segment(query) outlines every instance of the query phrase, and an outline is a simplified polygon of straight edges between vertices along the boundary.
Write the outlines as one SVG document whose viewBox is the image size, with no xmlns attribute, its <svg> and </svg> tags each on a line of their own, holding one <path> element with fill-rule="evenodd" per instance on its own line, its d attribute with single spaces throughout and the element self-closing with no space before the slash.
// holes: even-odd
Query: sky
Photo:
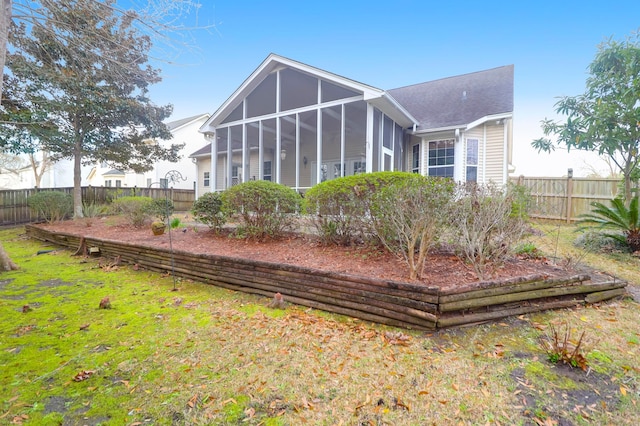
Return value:
<svg viewBox="0 0 640 426">
<path fill-rule="evenodd" d="M 640 0 L 594 1 L 464 1 L 448 2 L 397 0 L 393 2 L 359 1 L 222 1 L 202 0 L 202 7 L 188 18 L 187 24 L 209 28 L 191 32 L 191 48 L 180 49 L 180 55 L 171 58 L 171 64 L 165 62 L 154 65 L 162 69 L 163 81 L 150 88 L 151 99 L 157 104 L 171 104 L 175 107 L 171 119 L 179 119 L 203 113 L 214 113 L 271 52 L 384 90 L 512 64 L 515 68 L 514 107 L 514 158 L 515 175 L 536 176 L 564 176 L 571 167 L 575 176 L 585 176 L 595 171 L 607 176 L 610 168 L 595 155 L 560 149 L 551 154 L 537 152 L 530 145 L 532 140 L 544 136 L 539 123 L 545 118 L 558 118 L 553 107 L 560 96 L 575 96 L 584 92 L 588 67 L 594 58 L 599 45 L 609 39 L 622 40 L 640 29 Z"/>
</svg>

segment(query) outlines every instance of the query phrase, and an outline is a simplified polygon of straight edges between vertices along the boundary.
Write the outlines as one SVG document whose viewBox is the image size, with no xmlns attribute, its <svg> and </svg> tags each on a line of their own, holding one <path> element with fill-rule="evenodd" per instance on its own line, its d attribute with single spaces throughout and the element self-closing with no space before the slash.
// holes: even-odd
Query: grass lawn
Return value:
<svg viewBox="0 0 640 426">
<path fill-rule="evenodd" d="M 342 425 L 519 424 L 640 425 L 640 305 L 629 298 L 590 307 L 526 315 L 496 323 L 429 333 L 395 329 L 305 308 L 269 309 L 267 299 L 144 271 L 127 266 L 110 267 L 104 259 L 85 259 L 23 237 L 21 228 L 0 230 L 0 240 L 20 270 L 0 274 L 0 424 L 68 425 L 168 425 L 177 424 L 254 425 Z M 568 262 L 596 262 L 633 283 L 640 283 L 637 259 L 631 257 L 582 255 L 571 248 L 571 228 L 539 224 L 544 234 L 533 241 L 538 247 Z M 573 339 L 584 331 L 589 371 L 550 362 L 539 340 L 550 333 L 551 324 L 564 331 L 565 323 Z M 108 296 L 112 309 L 99 309 L 100 300 Z"/>
</svg>

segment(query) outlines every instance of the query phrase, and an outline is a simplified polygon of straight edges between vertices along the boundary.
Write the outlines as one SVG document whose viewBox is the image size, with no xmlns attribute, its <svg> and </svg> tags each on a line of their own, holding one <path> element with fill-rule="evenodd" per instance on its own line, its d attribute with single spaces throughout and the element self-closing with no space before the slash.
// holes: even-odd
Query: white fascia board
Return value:
<svg viewBox="0 0 640 426">
<path fill-rule="evenodd" d="M 417 136 L 423 135 L 431 133 L 447 131 L 455 131 L 456 129 L 460 129 L 465 130 L 467 127 L 464 125 L 458 125 L 454 126 L 449 126 L 436 128 L 422 129 L 416 131 L 411 133 Z"/>
<path fill-rule="evenodd" d="M 403 107 L 392 97 L 385 92 L 383 92 L 380 96 L 365 98 L 369 103 L 377 107 L 384 113 L 392 118 L 397 123 L 406 128 L 413 128 L 413 126 L 420 123 Z"/>
<path fill-rule="evenodd" d="M 202 133 L 211 132 L 215 126 L 219 124 L 217 120 L 222 113 L 237 106 L 237 99 L 242 99 L 269 74 L 283 68 L 288 67 L 310 74 L 324 80 L 332 82 L 349 88 L 353 90 L 363 92 L 365 101 L 368 98 L 378 98 L 386 94 L 383 90 L 355 81 L 315 67 L 271 53 L 262 63 L 242 84 L 211 116 L 198 130 Z"/>
<path fill-rule="evenodd" d="M 207 113 L 205 113 L 195 117 L 191 120 L 171 130 L 171 133 L 174 133 L 182 129 L 203 118 L 209 118 L 210 115 Z"/>
<path fill-rule="evenodd" d="M 512 117 L 512 113 L 504 113 L 500 114 L 496 114 L 483 117 L 470 123 L 465 126 L 467 130 L 471 129 L 490 121 L 503 119 L 510 118 Z"/>
</svg>

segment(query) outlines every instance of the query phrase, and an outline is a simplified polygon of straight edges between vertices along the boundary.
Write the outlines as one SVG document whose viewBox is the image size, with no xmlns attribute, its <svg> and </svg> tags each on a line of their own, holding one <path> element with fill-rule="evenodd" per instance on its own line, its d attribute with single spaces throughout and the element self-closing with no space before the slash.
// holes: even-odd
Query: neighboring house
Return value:
<svg viewBox="0 0 640 426">
<path fill-rule="evenodd" d="M 352 174 L 389 170 L 404 170 L 426 175 L 451 177 L 458 181 L 468 181 L 506 183 L 510 166 L 512 145 L 513 89 L 514 66 L 510 65 L 386 91 L 277 55 L 271 54 L 218 109 L 200 128 L 209 143 L 191 155 L 197 165 L 198 184 L 196 195 L 209 191 L 219 191 L 241 182 L 259 179 L 278 182 L 303 191 L 322 181 Z"/>
<path fill-rule="evenodd" d="M 40 182 L 40 189 L 73 187 L 73 161 L 64 159 L 50 164 L 46 166 Z M 27 189 L 36 187 L 36 178 L 33 169 L 25 155 L 21 155 L 24 159 L 25 166 L 15 171 L 8 171 L 4 170 L 0 171 L 0 189 L 5 190 Z M 85 177 L 91 168 L 83 166 L 83 174 L 82 186 L 87 184 Z M 41 167 L 42 152 L 38 152 L 35 154 L 38 167 Z"/>
<path fill-rule="evenodd" d="M 165 144 L 186 144 L 181 151 L 182 158 L 177 162 L 161 161 L 157 162 L 152 170 L 144 173 L 135 173 L 131 171 L 123 171 L 111 168 L 105 163 L 97 165 L 90 171 L 87 177 L 88 184 L 95 186 L 118 187 L 169 187 L 179 189 L 194 189 L 196 182 L 196 169 L 192 160 L 188 155 L 204 143 L 203 135 L 198 131 L 209 117 L 209 113 L 198 115 L 166 123 L 173 136 L 171 140 L 158 142 Z M 173 171 L 177 171 L 186 180 L 169 181 Z M 154 140 L 149 142 L 156 143 Z"/>
<path fill-rule="evenodd" d="M 179 189 L 194 189 L 196 182 L 196 171 L 193 160 L 187 155 L 200 147 L 205 141 L 199 129 L 209 117 L 209 113 L 198 115 L 166 123 L 174 137 L 169 141 L 162 141 L 158 143 L 175 144 L 185 143 L 185 147 L 181 151 L 182 158 L 177 162 L 161 161 L 157 162 L 151 171 L 139 174 L 129 171 L 122 171 L 111 168 L 105 163 L 93 166 L 82 166 L 81 174 L 82 178 L 81 185 L 116 187 L 162 187 L 167 186 Z M 65 159 L 56 162 L 47 167 L 41 181 L 41 188 L 56 188 L 73 187 L 73 161 Z M 0 173 L 0 189 L 19 189 L 32 188 L 36 185 L 33 171 L 30 166 L 21 169 L 16 173 L 8 172 Z M 179 172 L 185 180 L 180 180 L 173 183 L 167 183 L 167 175 L 174 170 Z"/>
</svg>

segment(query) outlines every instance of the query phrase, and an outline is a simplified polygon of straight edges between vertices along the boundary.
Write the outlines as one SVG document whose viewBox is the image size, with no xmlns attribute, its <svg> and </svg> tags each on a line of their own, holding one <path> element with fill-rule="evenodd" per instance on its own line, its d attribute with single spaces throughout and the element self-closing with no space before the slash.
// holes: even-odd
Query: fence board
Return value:
<svg viewBox="0 0 640 426">
<path fill-rule="evenodd" d="M 605 204 L 618 195 L 619 179 L 611 178 L 579 178 L 561 177 L 557 178 L 547 177 L 520 177 L 511 177 L 511 182 L 526 187 L 530 195 L 529 215 L 533 218 L 560 220 L 569 222 L 577 220 L 581 214 L 592 212 L 591 202 L 601 202 Z"/>
<path fill-rule="evenodd" d="M 195 200 L 195 194 L 194 190 L 154 188 L 134 188 L 98 187 L 82 187 L 82 198 L 85 203 L 108 204 L 114 199 L 126 196 L 147 196 L 155 199 L 167 197 L 172 200 L 176 211 L 190 211 Z M 34 222 L 39 220 L 31 211 L 28 205 L 28 198 L 39 191 L 57 191 L 72 194 L 74 188 L 68 187 L 67 188 L 39 189 L 34 188 L 18 190 L 0 190 L 0 226 L 21 224 Z"/>
</svg>

